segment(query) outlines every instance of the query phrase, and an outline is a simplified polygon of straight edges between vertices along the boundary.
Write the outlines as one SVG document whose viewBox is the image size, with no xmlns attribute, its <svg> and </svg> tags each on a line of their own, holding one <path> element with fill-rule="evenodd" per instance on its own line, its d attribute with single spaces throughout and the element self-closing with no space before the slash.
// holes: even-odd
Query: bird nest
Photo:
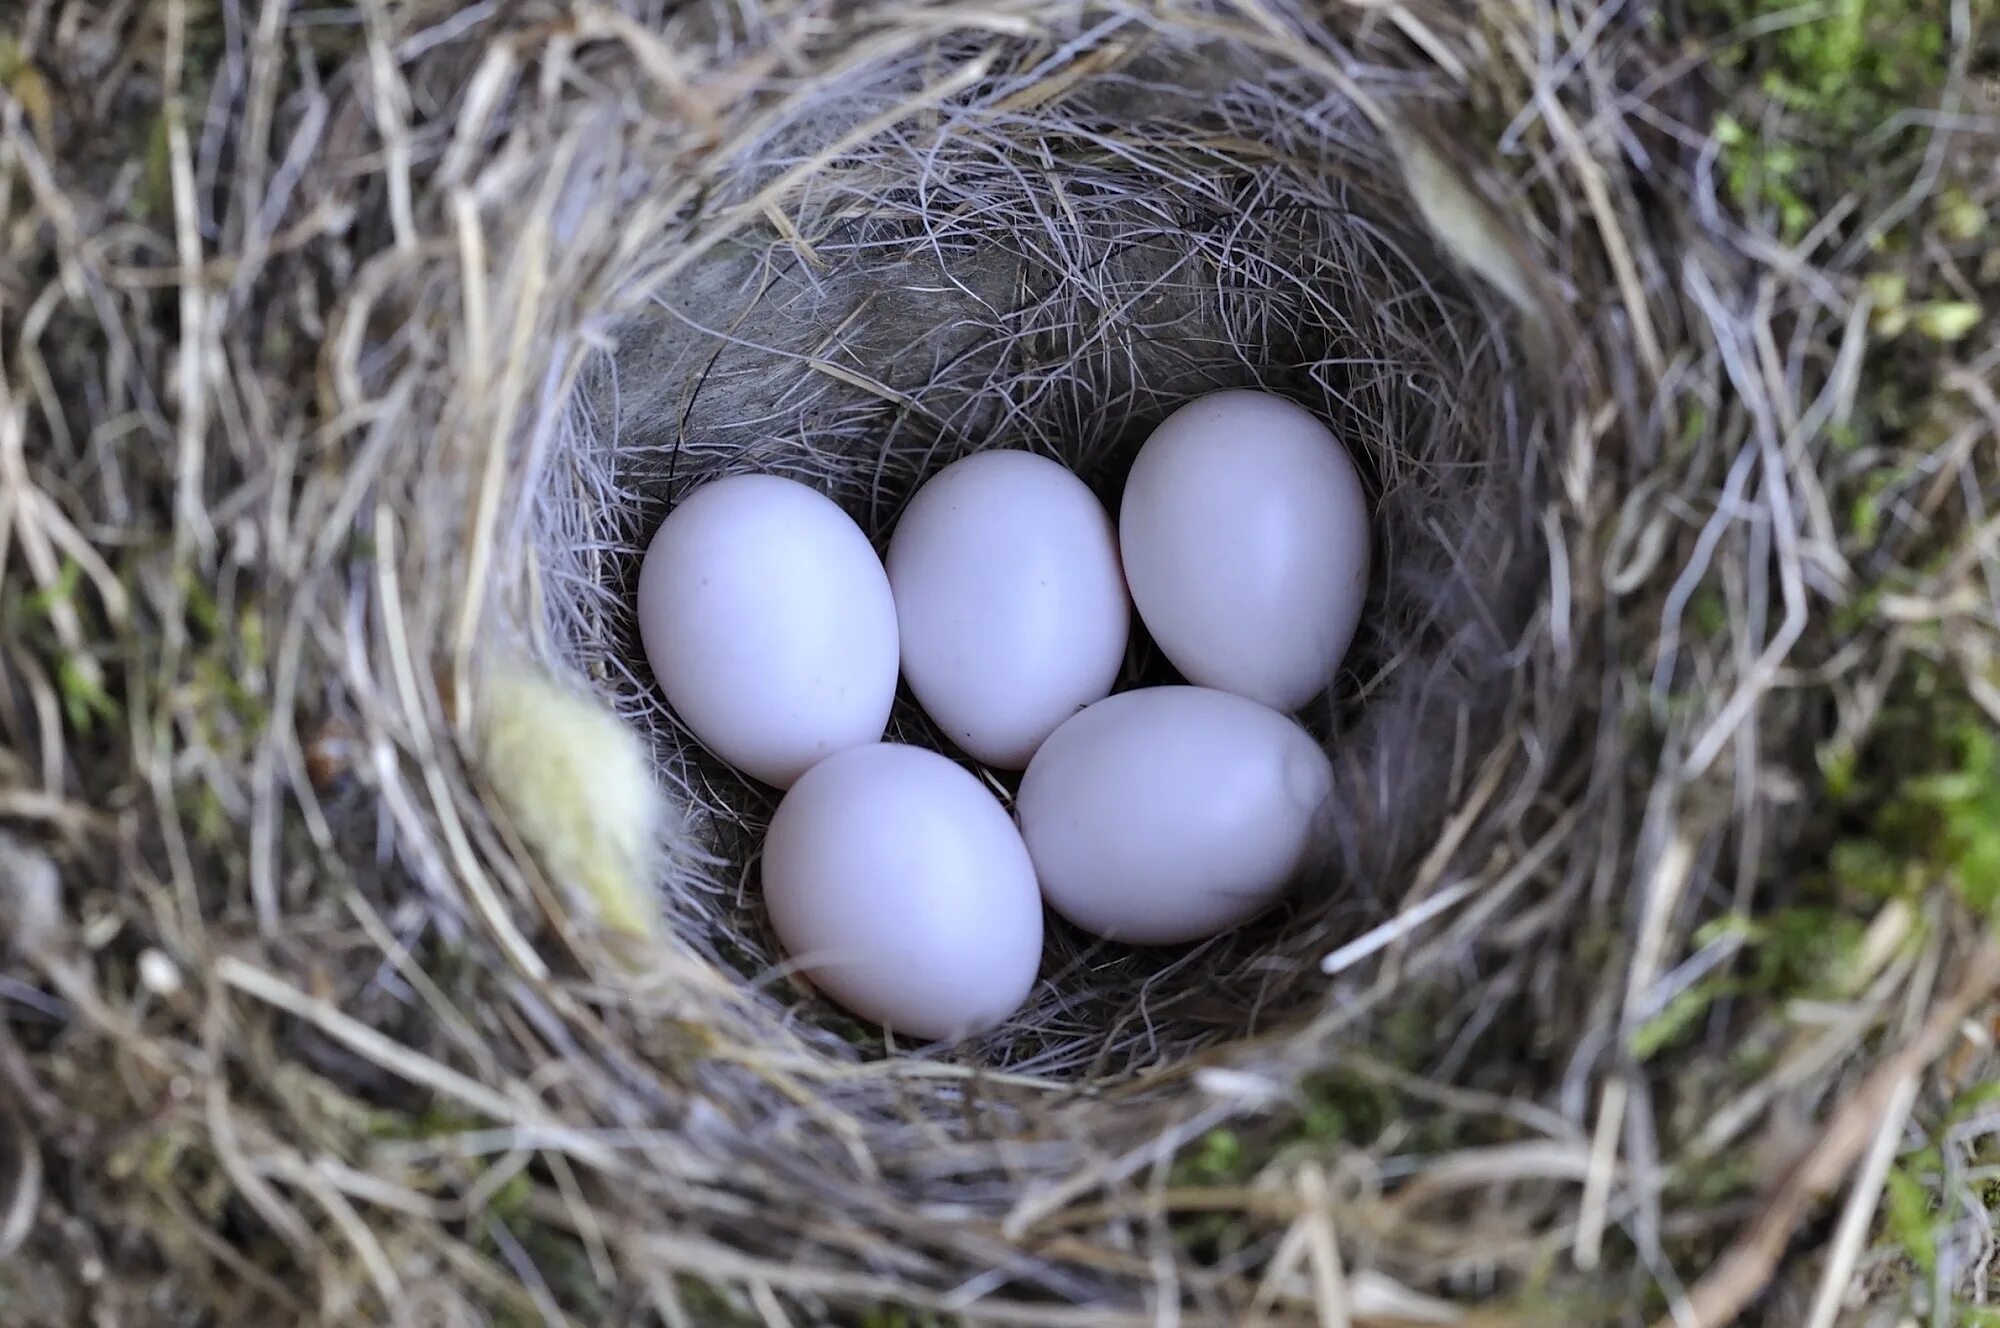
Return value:
<svg viewBox="0 0 2000 1328">
<path fill-rule="evenodd" d="M 1154 953 L 1060 938 L 1031 1008 L 972 1052 L 982 1064 L 1056 1079 L 1122 1077 L 1222 1042 L 1298 1022 L 1325 999 L 1324 985 L 1296 980 L 1327 952 L 1410 901 L 1414 873 L 1444 821 L 1467 797 L 1538 663 L 1521 633 L 1548 570 L 1537 515 L 1549 418 L 1495 301 L 1482 300 L 1423 229 L 1379 134 L 1335 87 L 1226 34 L 1155 32 L 1110 14 L 1062 37 L 1097 53 L 1087 85 L 1037 41 L 923 49 L 940 67 L 881 59 L 770 115 L 751 136 L 716 144 L 699 214 L 669 212 L 581 304 L 598 318 L 570 342 L 576 368 L 543 401 L 541 450 L 519 477 L 549 654 L 586 673 L 652 739 L 689 848 L 671 864 L 672 931 L 739 980 L 769 988 L 774 1029 L 849 1059 L 853 1030 L 815 1038 L 824 1010 L 791 1008 L 746 870 L 771 812 L 771 794 L 702 756 L 665 707 L 636 647 L 632 606 L 639 553 L 671 501 L 709 478 L 747 470 L 790 474 L 838 498 L 881 543 L 916 485 L 969 450 L 1016 446 L 1059 458 L 1113 502 L 1135 449 L 1166 413 L 1203 391 L 1251 386 L 1292 396 L 1336 424 L 1370 473 L 1384 552 L 1365 637 L 1341 686 L 1307 716 L 1338 758 L 1344 870 L 1308 890 L 1293 913 L 1210 946 Z M 632 243 L 624 205 L 594 199 L 604 179 L 580 161 L 555 206 L 606 222 L 601 233 L 559 238 L 559 251 Z M 633 206 L 659 196 L 670 168 L 628 162 L 621 174 Z M 894 715 L 892 740 L 946 746 L 909 704 Z M 1127 685 L 1168 678 L 1143 654 L 1127 669 Z"/>
<path fill-rule="evenodd" d="M 137 1076 L 162 1126 L 153 1145 L 77 1144 L 180 1226 L 143 1255 L 53 1233 L 48 1254 L 181 1270 L 158 1296 L 241 1323 L 291 1312 L 421 1322 L 980 1322 L 1042 1324 L 1451 1321 L 1459 1300 L 1531 1293 L 1552 1260 L 1620 1265 L 1563 1314 L 1608 1322 L 1672 1280 L 1669 1212 L 1655 1117 L 1682 1107 L 1639 1074 L 1629 1038 L 1702 975 L 1675 968 L 1799 824 L 1761 768 L 1809 754 L 1821 713 L 1765 701 L 1759 652 L 1688 624 L 1690 596 L 1717 576 L 1735 625 L 1774 641 L 1801 622 L 1811 509 L 1772 418 L 1719 404 L 1774 385 L 1742 368 L 1750 269 L 1622 167 L 1675 149 L 1614 117 L 1653 74 L 1641 20 L 1604 9 L 1572 59 L 1510 9 L 1033 1 L 837 8 L 774 4 L 370 8 L 342 61 L 286 60 L 282 32 L 225 3 L 207 116 L 189 113 L 186 15 L 168 22 L 162 166 L 175 255 L 75 249 L 66 271 L 137 301 L 142 257 L 179 289 L 132 345 L 108 334 L 107 387 L 64 454 L 100 457 L 56 538 L 107 624 L 139 634 L 165 688 L 70 751 L 134 798 L 61 823 L 77 861 L 125 861 L 142 897 L 55 919 L 38 987 L 92 1031 L 66 1093 Z M 1068 464 L 1110 502 L 1147 431 L 1195 394 L 1240 386 L 1284 394 L 1327 421 L 1355 455 L 1374 507 L 1377 553 L 1362 632 L 1333 690 L 1302 716 L 1335 761 L 1338 862 L 1271 916 L 1200 946 L 1114 946 L 1054 924 L 1036 990 L 1005 1025 L 964 1045 L 909 1045 L 842 1017 L 789 971 L 758 906 L 757 849 L 775 798 L 702 752 L 666 707 L 639 651 L 631 598 L 645 541 L 678 496 L 726 473 L 785 473 L 834 496 L 879 544 L 919 483 L 971 450 L 1024 447 Z M 167 531 L 137 583 L 90 553 L 120 516 Z M 64 234 L 29 109 L 8 103 L 28 182 Z M 119 419 L 167 422 L 150 461 L 120 442 Z M 906 699 L 889 736 L 945 746 Z M 97 994 L 114 956 L 133 1008 Z M 1141 646 L 1122 684 L 1167 676 Z M 89 717 L 94 676 L 57 680 Z M 82 1177 L 48 1201 L 91 1210 Z"/>
</svg>

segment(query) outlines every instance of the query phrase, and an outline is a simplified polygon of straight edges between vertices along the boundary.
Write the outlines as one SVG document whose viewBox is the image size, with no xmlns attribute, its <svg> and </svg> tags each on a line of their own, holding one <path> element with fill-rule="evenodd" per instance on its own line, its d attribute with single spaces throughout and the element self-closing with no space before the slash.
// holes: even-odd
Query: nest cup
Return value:
<svg viewBox="0 0 2000 1328">
<path fill-rule="evenodd" d="M 784 962 L 765 936 L 745 868 L 772 810 L 771 796 L 705 755 L 664 704 L 638 650 L 631 595 L 645 541 L 678 497 L 717 477 L 751 470 L 789 475 L 835 497 L 881 547 L 913 490 L 951 460 L 986 447 L 1025 448 L 1063 461 L 1113 509 L 1132 454 L 1167 412 L 1206 391 L 1251 386 L 1296 399 L 1336 429 L 1369 479 L 1380 543 L 1365 629 L 1339 685 L 1303 716 L 1338 762 L 1341 866 L 1278 918 L 1193 953 L 1132 952 L 1060 929 L 1034 1006 L 978 1049 L 985 1060 L 1040 1072 L 1107 1072 L 1265 1028 L 1311 999 L 1292 978 L 1398 891 L 1464 786 L 1513 685 L 1507 657 L 1527 602 L 1516 556 L 1532 537 L 1533 462 L 1523 447 L 1526 375 L 1494 310 L 1471 291 L 1417 220 L 1385 150 L 1355 106 L 1263 51 L 1149 31 L 1081 86 L 1051 86 L 1063 65 L 1034 46 L 932 51 L 867 69 L 713 162 L 714 185 L 687 226 L 635 239 L 635 283 L 565 399 L 539 547 L 555 636 L 570 662 L 603 673 L 623 711 L 645 725 L 697 843 L 672 889 L 678 931 L 749 980 Z M 888 737 L 950 750 L 905 697 Z M 1120 682 L 1127 686 L 1174 680 L 1142 643 Z M 1118 46 L 1117 26 L 1076 39 Z"/>
<path fill-rule="evenodd" d="M 575 675 L 645 734 L 674 813 L 661 889 L 668 938 L 604 1013 L 625 1068 L 577 1091 L 576 1114 L 676 1127 L 701 1158 L 646 1158 L 635 1196 L 741 1182 L 786 1202 L 754 1243 L 823 1247 L 814 1215 L 884 1233 L 925 1225 L 936 1262 L 910 1276 L 949 1286 L 953 1267 L 1003 1266 L 1038 1293 L 1088 1299 L 1118 1277 L 1003 1255 L 991 1222 L 1028 1223 L 1080 1176 L 1102 1185 L 1143 1162 L 1143 1141 L 1182 1141 L 1242 1107 L 1200 1081 L 1219 1064 L 1268 1070 L 1272 1086 L 1390 991 L 1367 953 L 1326 977 L 1321 961 L 1438 886 L 1444 852 L 1476 852 L 1536 791 L 1519 769 L 1499 798 L 1488 758 L 1502 729 L 1554 728 L 1537 698 L 1550 572 L 1540 517 L 1553 397 L 1523 344 L 1519 310 L 1425 223 L 1439 209 L 1413 182 L 1400 111 L 1431 91 L 1422 63 L 1357 65 L 1342 33 L 1297 16 L 1027 4 L 965 22 L 839 26 L 838 40 L 744 17 L 682 17 L 678 46 L 638 23 L 598 16 L 569 90 L 537 97 L 498 56 L 467 82 L 468 115 L 444 155 L 453 242 L 413 288 L 445 330 L 347 359 L 357 397 L 395 401 L 398 429 L 428 418 L 400 473 L 415 520 L 395 526 L 404 631 L 434 641 L 475 689 L 488 660 L 524 652 Z M 669 712 L 640 651 L 631 598 L 646 541 L 673 503 L 703 482 L 752 470 L 793 476 L 834 497 L 881 547 L 915 488 L 955 458 L 989 447 L 1023 448 L 1063 461 L 1115 509 L 1125 469 L 1153 426 L 1195 395 L 1235 386 L 1281 393 L 1327 422 L 1355 456 L 1373 503 L 1376 560 L 1362 631 L 1333 690 L 1301 717 L 1331 752 L 1339 781 L 1337 863 L 1273 914 L 1208 944 L 1152 951 L 1108 944 L 1057 926 L 1031 1001 L 1004 1026 L 963 1047 L 909 1047 L 844 1017 L 789 972 L 758 904 L 756 851 L 776 797 L 705 754 Z M 481 842 L 503 887 L 531 898 L 542 869 L 504 827 Z M 393 272 L 355 293 L 350 321 L 405 297 Z M 943 747 L 905 695 L 888 737 Z M 1171 680 L 1142 641 L 1120 685 Z M 685 63 L 687 49 L 715 55 L 715 78 Z"/>
</svg>

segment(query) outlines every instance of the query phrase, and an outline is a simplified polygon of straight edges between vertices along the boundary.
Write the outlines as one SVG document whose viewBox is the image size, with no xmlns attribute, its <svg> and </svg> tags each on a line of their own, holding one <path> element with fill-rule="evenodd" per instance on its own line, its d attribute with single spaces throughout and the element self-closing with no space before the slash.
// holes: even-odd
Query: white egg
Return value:
<svg viewBox="0 0 2000 1328">
<path fill-rule="evenodd" d="M 1099 501 L 1075 474 L 1051 460 L 1018 450 L 980 452 L 951 464 L 918 490 L 898 524 L 885 557 L 899 620 L 903 672 L 917 700 L 954 742 L 982 763 L 1020 770 L 1051 731 L 1079 709 L 1109 693 L 1125 654 L 1131 612 L 1112 523 Z"/>
<path fill-rule="evenodd" d="M 1122 499 L 1119 527 L 1124 569 L 1139 615 L 1168 659 L 1191 682 L 1238 693 L 1285 711 L 1296 711 L 1329 685 L 1355 634 L 1367 588 L 1370 557 L 1369 513 L 1362 485 L 1351 458 L 1329 430 L 1303 408 L 1267 393 L 1238 390 L 1205 395 L 1174 412 L 1154 431 L 1135 458 Z"/>
<path fill-rule="evenodd" d="M 834 752 L 881 739 L 896 688 L 899 646 L 894 604 L 884 569 L 864 533 L 832 500 L 795 481 L 769 475 L 741 475 L 697 488 L 667 515 L 644 557 L 637 595 L 639 625 L 646 654 L 670 706 L 699 740 L 723 760 L 763 782 L 785 788 L 807 769 Z"/>
<path fill-rule="evenodd" d="M 1172 686 L 1126 692 L 1098 702 L 1059 727 L 1042 746 L 1022 779 L 1015 809 L 1046 900 L 1056 911 L 1095 935 L 1138 944 L 1172 944 L 1208 937 L 1250 919 L 1329 861 L 1333 772 L 1328 756 L 1296 721 L 1248 698 L 1205 688 Z"/>
<path fill-rule="evenodd" d="M 999 1025 L 1025 999 L 1035 980 L 1043 938 L 1043 915 L 1034 872 L 1019 833 L 994 795 L 970 774 L 939 753 L 895 743 L 851 748 L 813 767 L 792 786 L 772 819 L 763 853 L 764 892 L 775 932 L 788 954 L 825 994 L 854 1013 L 918 1039 L 954 1039 Z"/>
</svg>

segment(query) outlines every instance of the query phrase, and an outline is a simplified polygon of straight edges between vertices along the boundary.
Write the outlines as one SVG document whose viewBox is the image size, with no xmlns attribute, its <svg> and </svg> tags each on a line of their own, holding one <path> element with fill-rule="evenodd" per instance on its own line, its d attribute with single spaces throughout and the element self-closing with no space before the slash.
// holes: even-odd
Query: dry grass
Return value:
<svg viewBox="0 0 2000 1328">
<path fill-rule="evenodd" d="M 0 1321 L 185 1323 L 1640 1324 L 1963 1322 L 1991 1291 L 1995 954 L 1983 816 L 2000 778 L 1978 741 L 2000 720 L 2000 429 L 1990 236 L 1993 59 L 1968 4 L 1917 5 L 1941 43 L 1926 82 L 1891 83 L 1880 37 L 1839 54 L 1855 93 L 1918 107 L 1847 133 L 1817 94 L 1819 14 L 1534 2 L 1497 7 L 1009 2 L 831 9 L 801 5 L 69 4 L 38 0 L 0 51 L 0 925 Z M 1062 457 L 1108 494 L 1146 428 L 1198 390 L 1256 382 L 1313 403 L 1365 451 L 1385 553 L 1357 661 L 1318 724 L 1344 775 L 1342 870 L 1283 916 L 1189 952 L 1138 955 L 1058 933 L 1030 1008 L 975 1046 L 892 1047 L 796 990 L 761 928 L 753 859 L 769 798 L 691 748 L 637 666 L 626 602 L 638 541 L 677 492 L 730 469 L 780 469 L 822 484 L 879 535 L 919 480 L 972 447 L 1027 446 Z M 660 938 L 603 935 L 473 740 L 489 663 L 526 656 L 600 697 L 649 738 L 674 815 Z"/>
</svg>

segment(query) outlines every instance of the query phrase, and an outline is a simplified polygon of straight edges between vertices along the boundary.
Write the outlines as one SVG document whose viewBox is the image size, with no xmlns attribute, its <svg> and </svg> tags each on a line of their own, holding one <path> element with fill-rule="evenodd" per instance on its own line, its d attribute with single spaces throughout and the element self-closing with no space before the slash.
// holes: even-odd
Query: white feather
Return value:
<svg viewBox="0 0 2000 1328">
<path fill-rule="evenodd" d="M 653 775 L 651 760 L 638 735 L 598 700 L 531 664 L 510 659 L 487 672 L 479 699 L 479 751 L 485 774 L 517 832 L 534 850 L 548 874 L 609 928 L 632 935 L 655 937 L 661 925 L 657 886 L 665 805 Z"/>
</svg>

